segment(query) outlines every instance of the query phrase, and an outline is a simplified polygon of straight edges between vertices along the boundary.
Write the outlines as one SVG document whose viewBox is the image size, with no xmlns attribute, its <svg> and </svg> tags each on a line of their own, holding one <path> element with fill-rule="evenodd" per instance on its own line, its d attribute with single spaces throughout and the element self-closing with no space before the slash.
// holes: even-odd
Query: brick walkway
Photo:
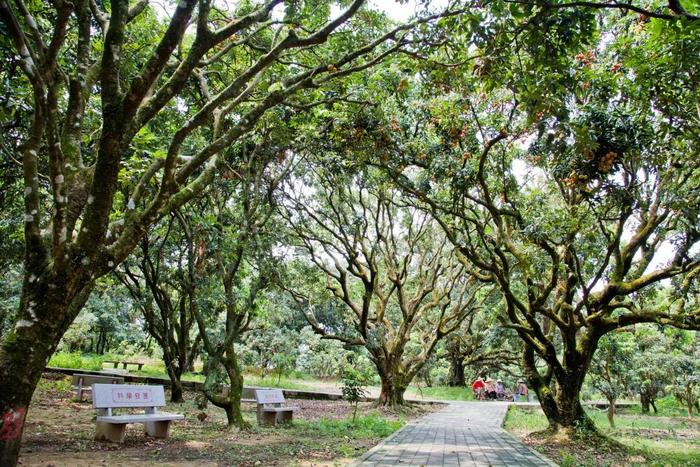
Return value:
<svg viewBox="0 0 700 467">
<path fill-rule="evenodd" d="M 505 431 L 502 426 L 509 403 L 505 402 L 451 402 L 444 409 L 408 424 L 361 457 L 354 465 L 365 467 L 402 465 L 403 466 L 510 466 L 555 466 L 555 464 L 536 453 Z"/>
</svg>

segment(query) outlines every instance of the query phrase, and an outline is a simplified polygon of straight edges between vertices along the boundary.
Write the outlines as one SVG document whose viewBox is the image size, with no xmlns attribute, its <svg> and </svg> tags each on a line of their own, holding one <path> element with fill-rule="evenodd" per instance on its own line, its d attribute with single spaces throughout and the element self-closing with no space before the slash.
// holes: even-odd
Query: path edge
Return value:
<svg viewBox="0 0 700 467">
<path fill-rule="evenodd" d="M 367 451 L 360 457 L 356 459 L 351 464 L 350 462 L 349 467 L 358 467 L 373 454 L 382 447 L 389 441 L 398 436 L 400 432 L 407 428 L 408 426 L 413 425 L 420 419 L 416 419 L 418 420 L 413 420 L 407 423 L 399 429 L 387 437 L 383 439 L 371 449 Z"/>
</svg>

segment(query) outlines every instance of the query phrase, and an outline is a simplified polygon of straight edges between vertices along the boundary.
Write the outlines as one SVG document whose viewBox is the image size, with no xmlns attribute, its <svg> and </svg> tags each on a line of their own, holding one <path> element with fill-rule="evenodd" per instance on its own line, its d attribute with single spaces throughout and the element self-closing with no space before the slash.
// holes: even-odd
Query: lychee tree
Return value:
<svg viewBox="0 0 700 467">
<path fill-rule="evenodd" d="M 698 278 L 700 230 L 698 143 L 698 83 L 694 58 L 700 46 L 697 28 L 682 28 L 683 21 L 698 21 L 690 17 L 647 19 L 624 17 L 621 21 L 601 13 L 597 27 L 586 14 L 558 9 L 529 17 L 533 22 L 518 29 L 502 30 L 485 41 L 482 49 L 463 47 L 463 67 L 420 75 L 406 95 L 386 100 L 372 129 L 362 133 L 366 142 L 346 147 L 348 159 L 368 161 L 380 167 L 424 209 L 432 213 L 467 263 L 489 274 L 500 290 L 505 311 L 501 316 L 503 325 L 514 330 L 525 344 L 521 363 L 554 433 L 569 437 L 578 429 L 595 429 L 580 404 L 580 390 L 602 336 L 635 323 L 651 322 L 687 329 L 700 329 L 700 310 L 688 295 Z M 665 303 L 653 299 L 669 278 L 677 284 L 672 298 Z M 506 53 L 484 60 L 484 50 L 494 52 L 512 42 Z M 439 85 L 445 94 L 437 97 L 430 91 Z M 599 39 L 616 32 L 613 42 Z"/>
<path fill-rule="evenodd" d="M 73 1 L 0 0 L 0 23 L 4 61 L 0 76 L 11 98 L 2 113 L 17 116 L 18 124 L 4 125 L 3 153 L 21 166 L 22 214 L 16 221 L 23 225 L 24 266 L 22 292 L 17 315 L 0 343 L 0 465 L 15 465 L 29 402 L 43 370 L 60 339 L 86 301 L 96 280 L 110 272 L 130 254 L 156 222 L 200 194 L 223 167 L 220 153 L 256 127 L 270 109 L 289 108 L 306 113 L 316 102 L 352 98 L 352 86 L 330 97 L 324 93 L 350 84 L 353 74 L 376 65 L 396 51 L 417 48 L 416 25 L 432 25 L 442 14 L 391 29 L 384 16 L 364 8 L 362 0 L 348 2 L 263 0 L 236 3 L 224 11 L 211 0 L 183 0 L 152 8 L 147 0 Z"/>
</svg>

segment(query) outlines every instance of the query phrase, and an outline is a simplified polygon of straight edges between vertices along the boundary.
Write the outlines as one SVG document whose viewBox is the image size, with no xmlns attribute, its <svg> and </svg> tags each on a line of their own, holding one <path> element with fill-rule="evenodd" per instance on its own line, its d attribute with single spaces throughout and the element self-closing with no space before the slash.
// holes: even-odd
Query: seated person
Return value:
<svg viewBox="0 0 700 467">
<path fill-rule="evenodd" d="M 498 379 L 496 382 L 496 390 L 497 398 L 502 401 L 505 397 L 505 387 L 502 381 L 503 380 Z"/>
<path fill-rule="evenodd" d="M 483 400 L 484 396 L 484 390 L 485 384 L 482 378 L 478 377 L 472 384 L 472 388 L 474 392 L 474 395 L 477 400 Z"/>
<path fill-rule="evenodd" d="M 493 380 L 490 378 L 488 378 L 485 383 L 485 391 L 487 399 L 493 400 L 496 399 L 497 395 L 496 396 L 496 391 Z"/>
</svg>

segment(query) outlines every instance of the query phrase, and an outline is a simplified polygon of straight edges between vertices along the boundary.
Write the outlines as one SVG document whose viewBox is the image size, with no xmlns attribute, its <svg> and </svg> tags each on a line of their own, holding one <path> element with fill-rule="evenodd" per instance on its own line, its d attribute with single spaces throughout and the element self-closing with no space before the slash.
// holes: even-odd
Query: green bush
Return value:
<svg viewBox="0 0 700 467">
<path fill-rule="evenodd" d="M 103 360 L 110 359 L 107 355 L 93 355 L 87 354 L 85 355 L 78 352 L 59 352 L 54 354 L 47 364 L 51 367 L 68 368 L 91 370 L 97 371 L 102 369 Z"/>
<path fill-rule="evenodd" d="M 364 388 L 367 383 L 367 376 L 360 372 L 352 368 L 346 368 L 343 374 L 342 385 L 342 390 L 343 398 L 349 402 L 353 408 L 353 413 L 352 422 L 355 423 L 359 401 L 368 394 Z"/>
</svg>

